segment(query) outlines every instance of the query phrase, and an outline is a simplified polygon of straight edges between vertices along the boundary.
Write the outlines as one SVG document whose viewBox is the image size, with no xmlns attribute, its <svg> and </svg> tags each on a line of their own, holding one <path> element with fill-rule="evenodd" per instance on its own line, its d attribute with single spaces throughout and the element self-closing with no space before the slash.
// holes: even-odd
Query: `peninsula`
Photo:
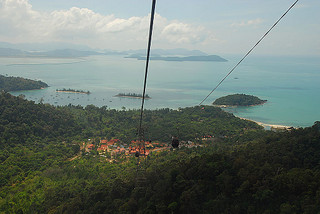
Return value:
<svg viewBox="0 0 320 214">
<path fill-rule="evenodd" d="M 120 93 L 114 96 L 116 97 L 120 97 L 131 98 L 135 98 L 142 99 L 143 97 L 143 95 L 142 94 L 130 93 Z M 151 98 L 147 93 L 145 96 L 145 99 L 151 99 Z"/>
<path fill-rule="evenodd" d="M 56 92 L 60 92 L 71 93 L 76 93 L 85 94 L 89 94 L 92 92 L 88 91 L 85 91 L 81 90 L 69 89 L 71 88 L 67 89 L 63 88 L 64 89 L 56 89 Z"/>
<path fill-rule="evenodd" d="M 154 60 L 171 61 L 182 61 L 180 62 L 187 61 L 207 61 L 222 62 L 226 62 L 227 60 L 217 55 L 208 55 L 206 56 L 190 56 L 182 57 L 174 56 L 176 57 L 170 56 L 171 57 L 157 56 L 152 56 L 151 55 L 150 60 Z M 146 58 L 147 57 L 136 54 L 133 54 L 124 58 L 135 58 L 139 60 L 145 60 Z"/>
<path fill-rule="evenodd" d="M 10 76 L 8 77 L 1 75 L 0 76 L 0 91 L 7 91 L 5 92 L 12 91 L 31 90 L 41 89 L 49 87 L 47 84 L 41 81 L 38 81 L 24 78 L 20 77 L 14 77 Z"/>
<path fill-rule="evenodd" d="M 258 98 L 258 97 L 252 95 L 240 94 L 232 94 L 234 95 L 230 95 L 222 97 L 219 98 L 214 101 L 213 104 L 214 105 L 218 107 L 225 107 L 244 106 L 252 106 L 264 104 L 268 100 L 263 100 Z"/>
</svg>

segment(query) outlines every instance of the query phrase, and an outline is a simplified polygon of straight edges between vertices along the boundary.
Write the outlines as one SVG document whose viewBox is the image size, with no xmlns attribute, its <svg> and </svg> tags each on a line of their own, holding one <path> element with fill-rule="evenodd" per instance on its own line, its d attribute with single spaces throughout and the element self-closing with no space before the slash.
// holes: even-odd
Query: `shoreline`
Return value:
<svg viewBox="0 0 320 214">
<path fill-rule="evenodd" d="M 241 119 L 254 122 L 261 126 L 263 126 L 266 130 L 266 128 L 270 128 L 271 130 L 274 129 L 285 130 L 289 130 L 293 128 L 295 129 L 297 127 L 283 125 L 271 124 L 269 124 L 257 121 L 250 119 L 245 118 L 236 116 L 237 117 Z"/>
<path fill-rule="evenodd" d="M 48 87 L 44 87 L 33 89 L 28 89 L 18 90 L 12 91 L 8 91 L 9 93 L 12 92 L 16 92 L 29 91 L 42 90 L 50 87 L 49 85 Z"/>
<path fill-rule="evenodd" d="M 296 129 L 297 127 L 290 126 L 284 125 L 274 124 L 270 124 L 258 121 L 253 120 L 251 119 L 245 118 L 238 116 L 237 116 L 233 114 L 236 117 L 240 118 L 240 119 L 249 121 L 254 122 L 263 127 L 264 129 L 269 130 L 274 130 L 272 129 L 281 130 L 287 130 Z M 223 109 L 224 108 L 230 108 L 245 107 L 249 107 L 262 105 L 266 103 L 268 101 L 265 101 L 264 103 L 246 106 L 227 105 L 214 105 L 212 106 L 218 107 Z"/>
<path fill-rule="evenodd" d="M 257 106 L 264 105 L 267 101 L 264 102 L 259 104 L 249 105 L 244 106 L 236 105 L 217 105 L 213 104 L 214 107 L 225 108 L 230 108 L 245 107 L 252 107 Z"/>
<path fill-rule="evenodd" d="M 85 94 L 89 95 L 91 93 L 86 92 L 82 92 L 68 91 L 56 90 L 56 92 L 60 92 L 61 94 L 61 92 L 66 93 L 72 93 Z"/>
<path fill-rule="evenodd" d="M 137 99 L 141 99 L 144 97 L 138 97 L 130 96 L 126 96 L 116 95 L 113 97 L 118 97 L 122 98 L 120 97 L 127 98 L 132 98 Z M 151 99 L 151 97 L 147 97 L 149 98 L 145 97 L 145 99 Z"/>
</svg>

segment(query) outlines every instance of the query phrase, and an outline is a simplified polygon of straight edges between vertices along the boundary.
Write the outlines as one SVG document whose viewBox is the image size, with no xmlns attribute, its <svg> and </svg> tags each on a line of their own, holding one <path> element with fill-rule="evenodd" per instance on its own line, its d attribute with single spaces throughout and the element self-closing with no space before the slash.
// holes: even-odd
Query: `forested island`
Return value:
<svg viewBox="0 0 320 214">
<path fill-rule="evenodd" d="M 92 93 L 89 91 L 80 90 L 70 89 L 71 88 L 67 89 L 63 88 L 64 89 L 56 89 L 56 92 L 60 92 L 73 93 L 88 94 Z"/>
<path fill-rule="evenodd" d="M 138 98 L 142 99 L 143 97 L 143 95 L 142 94 L 130 93 L 120 93 L 114 96 L 117 97 L 121 97 L 134 98 Z M 151 98 L 147 93 L 145 96 L 145 99 L 151 99 Z"/>
<path fill-rule="evenodd" d="M 0 76 L 0 91 L 7 91 L 5 92 L 14 91 L 29 90 L 42 89 L 50 86 L 47 85 L 47 84 L 41 81 L 38 81 L 24 78 L 20 77 L 14 77 L 10 76 L 8 77 L 1 75 Z"/>
<path fill-rule="evenodd" d="M 243 94 L 232 94 L 234 95 L 229 95 L 216 99 L 213 103 L 213 105 L 222 107 L 235 106 L 252 106 L 264 104 L 268 100 L 262 100 L 256 96 Z"/>
<path fill-rule="evenodd" d="M 118 110 L 90 105 L 85 107 L 72 105 L 55 107 L 51 105 L 29 101 L 1 91 L 0 101 L 0 213 L 179 213 L 320 213 L 320 175 L 319 171 L 320 155 L 320 122 L 315 122 L 312 127 L 302 128 L 281 132 L 266 131 L 253 122 L 242 120 L 213 106 L 200 106 L 184 108 L 177 110 L 168 109 L 146 110 L 144 116 L 144 126 L 148 127 L 144 137 L 154 143 L 155 148 L 158 144 L 167 144 L 168 149 L 154 152 L 149 154 L 143 181 L 143 185 L 140 189 L 136 188 L 137 160 L 134 156 L 119 153 L 110 160 L 108 151 L 97 150 L 104 144 L 104 138 L 114 143 L 110 148 L 118 149 L 126 148 L 135 141 L 140 110 Z M 186 144 L 175 150 L 170 147 L 171 136 L 176 134 L 178 127 L 181 144 Z M 190 147 L 191 143 L 196 146 Z"/>
</svg>

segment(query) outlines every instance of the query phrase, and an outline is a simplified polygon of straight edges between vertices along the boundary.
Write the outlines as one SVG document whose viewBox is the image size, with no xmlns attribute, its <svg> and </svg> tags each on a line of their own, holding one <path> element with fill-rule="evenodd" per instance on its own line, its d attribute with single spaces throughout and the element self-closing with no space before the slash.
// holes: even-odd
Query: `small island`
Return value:
<svg viewBox="0 0 320 214">
<path fill-rule="evenodd" d="M 240 94 L 232 94 L 234 95 L 230 95 L 222 97 L 219 98 L 214 101 L 213 104 L 214 105 L 218 107 L 225 107 L 244 106 L 250 106 L 261 105 L 268 101 L 267 100 L 263 100 L 258 98 L 258 97 L 252 95 Z"/>
<path fill-rule="evenodd" d="M 71 93 L 76 93 L 85 94 L 89 94 L 92 92 L 88 91 L 85 91 L 81 90 L 69 89 L 71 88 L 67 89 L 63 88 L 64 89 L 56 89 L 56 92 L 60 92 Z"/>
<path fill-rule="evenodd" d="M 43 89 L 49 87 L 47 84 L 41 81 L 38 81 L 24 78 L 20 77 L 15 77 L 9 76 L 9 77 L 1 75 L 0 76 L 0 91 L 7 91 L 5 92 L 14 91 L 30 90 Z"/>
<path fill-rule="evenodd" d="M 142 94 L 130 93 L 120 93 L 116 95 L 115 96 L 115 97 L 119 97 L 132 98 L 137 98 L 142 99 L 143 97 L 143 95 Z M 151 99 L 151 98 L 147 93 L 145 96 L 145 99 Z"/>
</svg>

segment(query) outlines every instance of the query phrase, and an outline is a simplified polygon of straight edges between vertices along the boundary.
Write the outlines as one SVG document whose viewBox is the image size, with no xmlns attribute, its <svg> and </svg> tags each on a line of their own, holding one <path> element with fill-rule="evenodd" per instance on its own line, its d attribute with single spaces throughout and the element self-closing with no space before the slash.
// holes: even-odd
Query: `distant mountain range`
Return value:
<svg viewBox="0 0 320 214">
<path fill-rule="evenodd" d="M 128 58 L 136 58 L 139 60 L 145 60 L 146 50 L 142 49 L 136 50 L 119 51 L 111 50 L 95 50 L 85 46 L 78 45 L 74 45 L 58 43 L 38 44 L 12 44 L 8 43 L 0 42 L 0 57 L 67 57 L 83 57 L 97 55 L 122 55 Z M 209 55 L 206 53 L 199 50 L 189 50 L 181 48 L 176 49 L 152 49 L 151 52 L 152 60 L 177 61 L 228 61 L 216 55 Z"/>
<path fill-rule="evenodd" d="M 72 49 L 84 51 L 92 51 L 93 49 L 88 47 L 84 45 L 73 44 L 67 43 L 58 42 L 44 43 L 24 43 L 14 44 L 6 42 L 0 42 L 0 48 L 5 48 L 16 49 L 33 52 L 37 52 L 42 51 L 40 52 L 46 51 L 50 51 L 60 49 Z"/>
<path fill-rule="evenodd" d="M 47 51 L 24 51 L 19 49 L 7 48 L 0 48 L 0 56 L 5 57 L 62 57 L 82 57 L 96 55 L 126 55 L 130 58 L 135 58 L 144 56 L 143 50 L 116 51 L 107 50 L 101 51 L 88 50 L 66 49 L 59 49 Z M 208 56 L 206 53 L 200 51 L 194 50 L 190 51 L 185 49 L 171 49 L 167 50 L 163 49 L 156 49 L 152 51 L 152 56 L 156 57 L 165 56 Z M 136 55 L 138 57 L 132 57 Z"/>
<path fill-rule="evenodd" d="M 189 50 L 181 48 L 178 48 L 174 49 L 152 49 L 151 51 L 151 55 L 154 56 L 207 56 L 208 54 L 199 50 Z M 146 50 L 142 49 L 138 49 L 140 50 L 133 50 L 125 51 L 125 53 L 129 55 L 136 54 L 140 56 L 145 56 L 146 54 Z"/>
<path fill-rule="evenodd" d="M 100 53 L 93 51 L 82 51 L 70 49 L 65 49 L 49 51 L 38 51 L 40 52 L 23 51 L 18 49 L 4 48 L 0 48 L 0 57 L 83 57 L 93 55 L 100 55 L 104 53 Z"/>
</svg>

